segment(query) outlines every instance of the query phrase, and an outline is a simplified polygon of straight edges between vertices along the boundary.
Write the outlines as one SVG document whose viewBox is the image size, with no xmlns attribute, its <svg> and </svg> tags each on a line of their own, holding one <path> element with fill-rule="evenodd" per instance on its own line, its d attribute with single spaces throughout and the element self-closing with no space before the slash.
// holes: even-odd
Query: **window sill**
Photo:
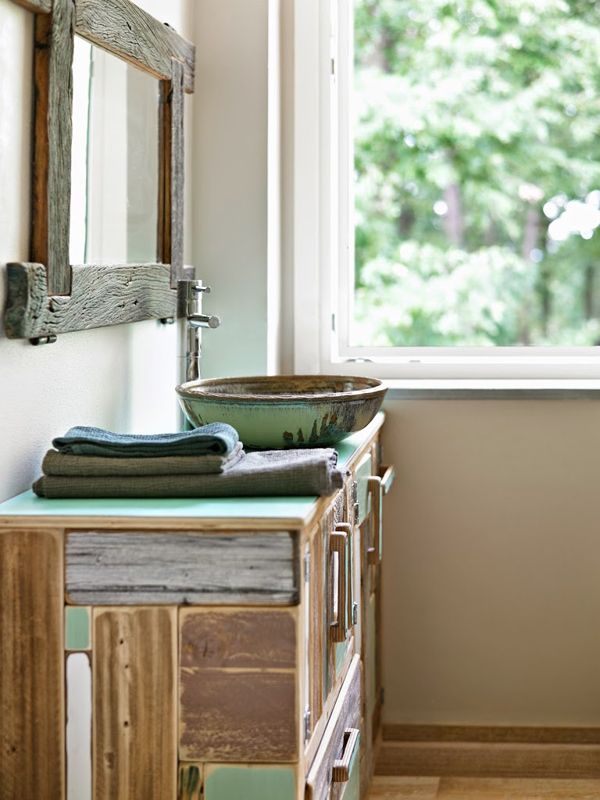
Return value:
<svg viewBox="0 0 600 800">
<path fill-rule="evenodd" d="M 594 379 L 571 380 L 567 379 L 541 379 L 537 380 L 513 379 L 499 379 L 427 380 L 423 379 L 405 380 L 387 379 L 383 382 L 388 388 L 388 398 L 395 400 L 485 400 L 490 399 L 495 400 L 526 399 L 530 400 L 551 399 L 600 399 L 600 380 Z"/>
</svg>

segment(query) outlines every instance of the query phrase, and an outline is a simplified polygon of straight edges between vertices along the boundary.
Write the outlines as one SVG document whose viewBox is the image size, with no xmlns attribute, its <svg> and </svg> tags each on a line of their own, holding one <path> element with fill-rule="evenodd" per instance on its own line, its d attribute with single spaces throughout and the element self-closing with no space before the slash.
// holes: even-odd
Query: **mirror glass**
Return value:
<svg viewBox="0 0 600 800">
<path fill-rule="evenodd" d="M 73 126 L 70 255 L 71 264 L 100 264 L 153 263 L 157 261 L 158 184 L 159 143 L 158 139 L 159 85 L 158 80 L 105 51 L 76 36 L 73 66 Z"/>
</svg>

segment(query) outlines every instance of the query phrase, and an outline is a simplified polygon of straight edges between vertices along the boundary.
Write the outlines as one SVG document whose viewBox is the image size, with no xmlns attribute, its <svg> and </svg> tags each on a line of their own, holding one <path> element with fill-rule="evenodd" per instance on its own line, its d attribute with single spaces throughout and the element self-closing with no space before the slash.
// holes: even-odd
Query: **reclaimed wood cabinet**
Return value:
<svg viewBox="0 0 600 800">
<path fill-rule="evenodd" d="M 344 488 L 329 498 L 244 498 L 189 500 L 42 500 L 27 493 L 0 505 L 0 799 L 5 800 L 313 800 L 356 800 L 364 796 L 372 773 L 381 706 L 377 640 L 381 546 L 381 498 L 394 476 L 380 465 L 378 440 L 383 418 L 381 413 L 367 429 L 346 439 L 338 448 L 340 464 L 348 471 Z"/>
</svg>

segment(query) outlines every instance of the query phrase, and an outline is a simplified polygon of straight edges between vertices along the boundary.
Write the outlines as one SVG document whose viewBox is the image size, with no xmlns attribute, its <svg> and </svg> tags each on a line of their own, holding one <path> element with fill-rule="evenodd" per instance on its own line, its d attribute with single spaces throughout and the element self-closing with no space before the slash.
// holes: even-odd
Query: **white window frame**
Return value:
<svg viewBox="0 0 600 800">
<path fill-rule="evenodd" d="M 388 379 L 442 381 L 505 379 L 554 381 L 562 385 L 565 381 L 600 380 L 600 351 L 593 347 L 482 347 L 360 348 L 347 345 L 353 295 L 354 253 L 352 180 L 353 176 L 352 108 L 351 93 L 353 62 L 353 0 L 296 0 L 294 5 L 293 152 L 293 369 L 298 373 L 358 374 Z"/>
</svg>

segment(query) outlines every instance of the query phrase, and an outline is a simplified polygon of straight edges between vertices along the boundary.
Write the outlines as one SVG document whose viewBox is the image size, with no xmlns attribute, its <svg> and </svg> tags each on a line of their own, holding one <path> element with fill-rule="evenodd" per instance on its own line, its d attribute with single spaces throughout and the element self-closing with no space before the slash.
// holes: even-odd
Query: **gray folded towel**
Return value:
<svg viewBox="0 0 600 800">
<path fill-rule="evenodd" d="M 120 434 L 93 427 L 77 426 L 69 429 L 65 435 L 54 439 L 52 443 L 55 449 L 62 453 L 108 457 L 142 457 L 187 456 L 210 454 L 226 455 L 232 452 L 239 440 L 237 431 L 228 424 L 219 422 L 209 424 L 189 431 L 170 433 L 142 435 Z"/>
<path fill-rule="evenodd" d="M 249 453 L 230 469 L 220 474 L 174 475 L 154 475 L 126 477 L 113 475 L 86 477 L 55 475 L 42 476 L 33 486 L 34 492 L 40 496 L 50 498 L 92 498 L 105 497 L 118 498 L 219 497 L 252 496 L 283 496 L 290 495 L 303 496 L 328 495 L 343 486 L 344 474 L 336 468 L 337 454 L 333 449 L 301 449 L 293 450 L 261 451 Z"/>
<path fill-rule="evenodd" d="M 141 476 L 213 474 L 225 472 L 239 462 L 244 457 L 243 444 L 239 441 L 229 455 L 210 454 L 189 456 L 126 457 L 115 457 L 76 455 L 49 450 L 42 461 L 42 471 L 47 476 Z"/>
</svg>

